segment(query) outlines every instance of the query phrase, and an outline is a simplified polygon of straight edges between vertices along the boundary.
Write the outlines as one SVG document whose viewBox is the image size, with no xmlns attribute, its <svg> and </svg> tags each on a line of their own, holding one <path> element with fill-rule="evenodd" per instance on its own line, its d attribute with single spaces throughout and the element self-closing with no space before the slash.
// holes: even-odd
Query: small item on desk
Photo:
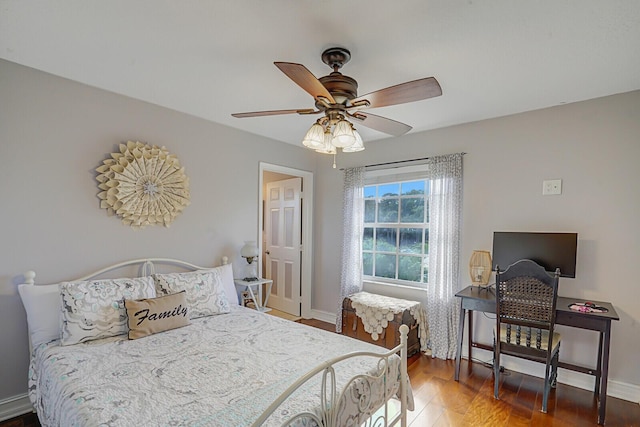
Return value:
<svg viewBox="0 0 640 427">
<path fill-rule="evenodd" d="M 243 281 L 250 282 L 258 281 L 259 279 L 256 277 L 246 277 L 242 279 Z"/>
<path fill-rule="evenodd" d="M 609 312 L 607 308 L 597 305 L 591 302 L 587 302 L 581 303 L 577 302 L 569 305 L 569 309 L 576 311 L 588 313 L 604 313 Z"/>
</svg>

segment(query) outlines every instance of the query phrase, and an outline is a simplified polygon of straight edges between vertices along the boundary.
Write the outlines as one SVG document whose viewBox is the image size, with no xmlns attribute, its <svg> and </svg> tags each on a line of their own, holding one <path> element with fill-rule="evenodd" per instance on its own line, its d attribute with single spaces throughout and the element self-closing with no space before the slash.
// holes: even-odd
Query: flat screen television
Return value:
<svg viewBox="0 0 640 427">
<path fill-rule="evenodd" d="M 521 259 L 530 259 L 544 267 L 546 271 L 555 272 L 556 268 L 560 268 L 561 277 L 575 278 L 577 245 L 577 233 L 533 232 L 494 232 L 493 240 L 492 267 L 494 271 L 498 265 L 501 271 L 505 270 L 508 266 Z"/>
</svg>

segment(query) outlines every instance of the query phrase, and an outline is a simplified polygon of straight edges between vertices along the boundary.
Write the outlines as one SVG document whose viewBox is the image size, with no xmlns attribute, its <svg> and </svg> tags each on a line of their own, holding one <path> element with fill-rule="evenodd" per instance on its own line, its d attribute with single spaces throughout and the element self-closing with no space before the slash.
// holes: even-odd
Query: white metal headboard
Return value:
<svg viewBox="0 0 640 427">
<path fill-rule="evenodd" d="M 81 281 L 90 280 L 108 272 L 127 267 L 139 265 L 141 266 L 141 276 L 147 276 L 155 273 L 155 264 L 171 265 L 190 270 L 198 270 L 212 268 L 210 267 L 202 267 L 185 261 L 168 258 L 144 258 L 126 261 L 109 266 L 76 279 L 72 281 Z M 35 285 L 35 281 L 36 273 L 33 271 L 24 272 L 25 284 Z M 224 265 L 228 264 L 228 257 L 224 256 L 222 259 L 222 264 Z"/>
<path fill-rule="evenodd" d="M 147 276 L 155 273 L 155 265 L 172 265 L 187 270 L 199 270 L 211 268 L 212 267 L 202 267 L 185 261 L 168 258 L 146 258 L 126 261 L 109 266 L 76 279 L 72 279 L 69 281 L 81 281 L 90 280 L 106 273 L 123 268 L 133 266 L 140 266 L 139 274 L 142 276 Z M 35 286 L 36 271 L 28 271 L 23 274 L 24 278 L 24 285 Z M 31 333 L 29 330 L 29 349 L 31 355 L 34 347 L 31 340 Z M 228 257 L 224 256 L 221 263 L 224 265 L 228 264 Z"/>
</svg>

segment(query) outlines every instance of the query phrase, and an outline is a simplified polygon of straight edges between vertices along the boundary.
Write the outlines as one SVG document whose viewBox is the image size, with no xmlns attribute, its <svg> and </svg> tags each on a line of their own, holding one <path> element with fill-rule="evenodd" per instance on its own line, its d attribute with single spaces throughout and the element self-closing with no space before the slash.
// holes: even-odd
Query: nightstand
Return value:
<svg viewBox="0 0 640 427">
<path fill-rule="evenodd" d="M 234 279 L 234 282 L 237 288 L 241 291 L 247 290 L 250 294 L 254 302 L 257 311 L 266 312 L 271 310 L 271 308 L 266 307 L 270 295 L 273 282 L 271 279 L 262 279 L 260 278 L 253 281 L 249 281 L 241 279 Z M 262 291 L 263 285 L 267 285 L 266 295 L 264 305 L 262 302 Z"/>
</svg>

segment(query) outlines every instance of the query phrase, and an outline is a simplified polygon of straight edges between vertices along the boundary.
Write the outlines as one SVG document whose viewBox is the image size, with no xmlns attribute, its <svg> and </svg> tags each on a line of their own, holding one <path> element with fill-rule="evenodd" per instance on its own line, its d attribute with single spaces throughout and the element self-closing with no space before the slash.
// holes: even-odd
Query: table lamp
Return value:
<svg viewBox="0 0 640 427">
<path fill-rule="evenodd" d="M 248 281 L 258 281 L 256 264 L 253 263 L 254 259 L 258 257 L 259 253 L 259 250 L 255 241 L 246 241 L 240 252 L 242 257 L 245 258 L 248 264 L 245 269 L 245 276 L 243 280 Z"/>
<path fill-rule="evenodd" d="M 486 286 L 489 281 L 492 269 L 491 255 L 488 251 L 474 250 L 470 259 L 469 266 L 471 280 L 473 285 L 482 286 Z"/>
</svg>

